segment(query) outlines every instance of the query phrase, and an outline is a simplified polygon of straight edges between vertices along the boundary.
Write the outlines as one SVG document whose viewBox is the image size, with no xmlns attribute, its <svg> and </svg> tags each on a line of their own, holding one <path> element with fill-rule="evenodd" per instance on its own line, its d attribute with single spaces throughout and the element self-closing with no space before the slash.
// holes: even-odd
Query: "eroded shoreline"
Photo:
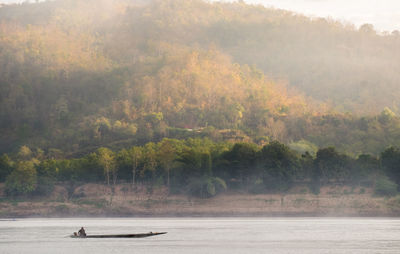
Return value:
<svg viewBox="0 0 400 254">
<path fill-rule="evenodd" d="M 400 197 L 387 198 L 374 196 L 369 189 L 359 188 L 352 188 L 344 186 L 327 186 L 321 189 L 321 193 L 316 195 L 303 191 L 296 190 L 283 194 L 259 194 L 255 195 L 231 192 L 221 194 L 215 197 L 207 199 L 194 198 L 182 195 L 167 195 L 164 189 L 154 190 L 150 193 L 143 189 L 133 190 L 122 184 L 115 187 L 114 195 L 108 186 L 96 184 L 86 184 L 75 189 L 73 198 L 68 198 L 65 188 L 57 186 L 53 194 L 47 198 L 27 200 L 16 200 L 6 199 L 3 194 L 0 204 L 0 218 L 53 217 L 250 217 L 254 216 L 263 217 L 400 217 Z"/>
</svg>

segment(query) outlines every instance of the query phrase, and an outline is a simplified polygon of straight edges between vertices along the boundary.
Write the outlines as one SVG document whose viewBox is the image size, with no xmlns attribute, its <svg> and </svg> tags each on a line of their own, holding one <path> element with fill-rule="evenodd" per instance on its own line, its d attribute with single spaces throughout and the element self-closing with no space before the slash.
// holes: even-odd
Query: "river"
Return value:
<svg viewBox="0 0 400 254">
<path fill-rule="evenodd" d="M 385 218 L 380 219 L 372 218 L 110 218 L 93 218 L 89 219 L 30 219 L 0 220 L 0 253 L 61 254 L 93 253 L 97 254 L 114 253 L 177 253 L 311 253 L 400 253 L 400 220 Z M 67 237 L 73 232 L 78 230 L 81 226 L 85 227 L 87 234 L 104 234 L 152 232 L 167 231 L 169 234 L 139 239 L 74 239 Z"/>
</svg>

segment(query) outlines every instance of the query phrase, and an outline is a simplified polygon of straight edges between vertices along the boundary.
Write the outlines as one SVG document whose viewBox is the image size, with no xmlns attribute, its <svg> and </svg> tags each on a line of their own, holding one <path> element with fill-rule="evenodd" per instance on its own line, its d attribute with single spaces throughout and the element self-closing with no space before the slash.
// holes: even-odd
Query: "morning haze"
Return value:
<svg viewBox="0 0 400 254">
<path fill-rule="evenodd" d="M 362 11 L 353 13 L 361 20 L 356 25 L 331 18 L 311 17 L 285 10 L 239 2 L 214 2 L 198 0 L 59 0 L 1 6 L 0 11 L 0 218 L 46 217 L 231 216 L 398 216 L 400 211 L 398 188 L 400 181 L 400 88 L 400 33 L 392 27 L 382 32 L 378 13 L 374 24 Z M 282 233 L 289 228 L 298 233 L 315 224 L 320 234 L 315 234 L 303 245 L 287 244 L 285 248 L 301 248 L 319 253 L 336 235 L 331 232 L 330 224 L 342 237 L 345 223 L 364 232 L 365 221 L 321 221 L 261 220 L 219 221 L 213 219 L 212 237 L 221 243 L 229 225 L 237 225 L 230 233 L 259 231 L 256 250 L 274 250 L 274 242 L 293 237 L 281 233 L 275 241 L 266 227 Z M 55 237 L 61 232 L 72 233 L 81 221 L 72 220 L 75 228 L 64 225 L 45 228 L 27 219 L 26 229 L 14 223 L 12 237 L 25 233 L 33 237 L 53 232 Z M 168 226 L 186 237 L 195 237 L 189 228 L 200 228 L 203 222 L 183 221 L 184 229 L 178 226 L 180 220 L 164 221 L 148 220 L 152 232 L 164 232 Z M 133 220 L 122 222 L 115 219 L 112 223 L 99 219 L 91 222 L 96 234 L 111 235 L 101 230 L 121 231 L 125 235 L 134 228 L 147 232 Z M 359 248 L 378 230 L 377 226 L 350 241 L 340 240 L 346 250 Z M 304 10 L 319 5 L 318 13 L 324 16 L 322 1 L 280 1 L 281 7 L 285 4 Z M 385 220 L 389 239 L 399 226 L 391 220 Z M 377 252 L 386 246 L 383 242 L 373 242 L 370 249 Z M 345 11 L 331 10 L 345 17 L 356 4 L 352 2 Z M 104 241 L 104 248 L 111 248 L 119 243 Z M 169 233 L 154 239 L 177 239 Z M 121 244 L 119 252 L 128 252 L 129 246 Z M 201 245 L 210 240 L 203 233 Z M 242 238 L 241 244 L 246 244 L 251 238 Z M 314 241 L 319 241 L 320 247 L 314 248 Z M 387 9 L 383 3 L 377 10 Z M 397 8 L 394 2 L 391 12 Z"/>
<path fill-rule="evenodd" d="M 320 17 L 328 17 L 345 22 L 350 22 L 358 26 L 367 23 L 373 24 L 379 31 L 391 31 L 400 29 L 400 2 L 393 0 L 374 1 L 356 0 L 249 0 L 245 2 L 256 4 L 262 4 L 266 6 L 271 6 L 304 14 L 309 16 Z"/>
</svg>

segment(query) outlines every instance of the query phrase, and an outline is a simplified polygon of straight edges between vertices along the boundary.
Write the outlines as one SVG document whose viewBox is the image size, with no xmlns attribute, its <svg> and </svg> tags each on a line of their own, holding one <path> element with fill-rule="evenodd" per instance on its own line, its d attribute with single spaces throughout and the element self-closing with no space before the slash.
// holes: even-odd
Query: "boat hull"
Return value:
<svg viewBox="0 0 400 254">
<path fill-rule="evenodd" d="M 159 235 L 165 234 L 168 232 L 151 232 L 149 233 L 131 234 L 125 234 L 107 235 L 93 235 L 81 236 L 71 235 L 71 238 L 141 238 L 154 236 Z"/>
</svg>

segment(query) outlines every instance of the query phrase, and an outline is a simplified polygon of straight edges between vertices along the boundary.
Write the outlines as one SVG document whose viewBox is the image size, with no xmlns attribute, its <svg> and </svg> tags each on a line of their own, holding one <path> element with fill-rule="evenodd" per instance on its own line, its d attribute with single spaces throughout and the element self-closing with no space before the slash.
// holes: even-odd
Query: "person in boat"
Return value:
<svg viewBox="0 0 400 254">
<path fill-rule="evenodd" d="M 85 229 L 82 227 L 81 228 L 78 232 L 78 235 L 81 237 L 85 237 L 86 235 Z"/>
</svg>

